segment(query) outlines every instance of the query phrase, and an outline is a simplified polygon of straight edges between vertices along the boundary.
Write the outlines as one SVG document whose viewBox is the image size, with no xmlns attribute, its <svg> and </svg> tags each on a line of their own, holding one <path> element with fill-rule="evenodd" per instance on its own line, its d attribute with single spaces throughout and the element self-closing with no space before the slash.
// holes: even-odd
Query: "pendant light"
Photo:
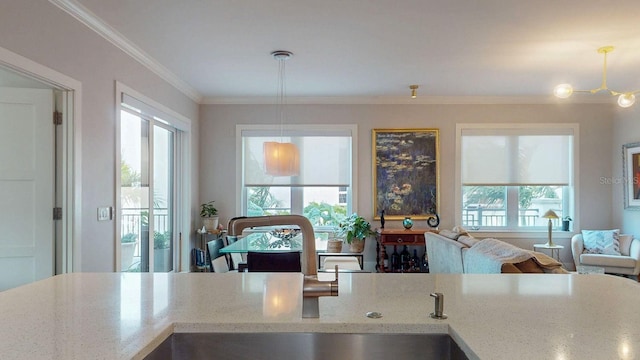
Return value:
<svg viewBox="0 0 640 360">
<path fill-rule="evenodd" d="M 605 46 L 597 49 L 598 54 L 603 54 L 604 60 L 601 85 L 597 88 L 589 90 L 576 90 L 569 84 L 559 84 L 554 88 L 553 92 L 556 97 L 564 99 L 570 97 L 572 94 L 577 92 L 594 94 L 603 91 L 607 92 L 613 96 L 618 96 L 618 105 L 624 108 L 632 106 L 635 102 L 635 94 L 640 92 L 640 90 L 620 91 L 609 89 L 607 83 L 607 54 L 614 50 L 614 46 Z"/>
<path fill-rule="evenodd" d="M 266 174 L 273 176 L 295 176 L 299 175 L 300 166 L 299 157 L 299 150 L 295 144 L 283 142 L 283 138 L 286 101 L 285 70 L 285 62 L 294 55 L 288 51 L 279 50 L 271 53 L 272 57 L 278 61 L 278 82 L 276 111 L 280 122 L 280 142 L 265 142 L 263 146 L 264 154 L 265 170 Z"/>
</svg>

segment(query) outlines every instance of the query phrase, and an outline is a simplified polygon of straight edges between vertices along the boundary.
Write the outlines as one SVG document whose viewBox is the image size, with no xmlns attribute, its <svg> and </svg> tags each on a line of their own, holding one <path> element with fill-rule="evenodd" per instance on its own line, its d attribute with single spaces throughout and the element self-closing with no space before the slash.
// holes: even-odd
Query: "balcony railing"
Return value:
<svg viewBox="0 0 640 360">
<path fill-rule="evenodd" d="M 497 209 L 477 207 L 463 208 L 462 217 L 463 226 L 470 228 L 493 227 L 507 227 L 507 220 L 506 209 Z M 547 226 L 548 220 L 541 217 L 539 209 L 520 209 L 518 217 L 518 227 L 538 227 Z M 552 219 L 552 223 L 554 227 L 559 226 L 562 215 L 561 209 L 553 209 L 559 217 L 559 219 Z"/>
<path fill-rule="evenodd" d="M 147 209 L 133 208 L 126 208 L 121 210 L 121 232 L 122 236 L 129 234 L 135 234 L 138 243 L 143 232 L 144 219 L 149 216 L 142 213 L 147 211 Z M 170 220 L 167 208 L 154 208 L 153 224 L 154 232 L 158 232 L 163 234 L 171 230 Z M 138 245 L 134 255 L 139 256 L 140 247 Z"/>
</svg>

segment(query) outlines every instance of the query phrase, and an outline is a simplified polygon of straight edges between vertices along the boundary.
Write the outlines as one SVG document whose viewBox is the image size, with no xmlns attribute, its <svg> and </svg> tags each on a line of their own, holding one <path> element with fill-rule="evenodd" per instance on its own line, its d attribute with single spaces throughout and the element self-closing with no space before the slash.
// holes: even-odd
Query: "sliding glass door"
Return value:
<svg viewBox="0 0 640 360">
<path fill-rule="evenodd" d="M 120 153 L 121 157 L 120 186 L 120 270 L 128 272 L 168 272 L 174 270 L 174 248 L 175 148 L 176 130 L 154 116 L 147 116 L 143 111 L 123 104 L 120 119 Z"/>
</svg>

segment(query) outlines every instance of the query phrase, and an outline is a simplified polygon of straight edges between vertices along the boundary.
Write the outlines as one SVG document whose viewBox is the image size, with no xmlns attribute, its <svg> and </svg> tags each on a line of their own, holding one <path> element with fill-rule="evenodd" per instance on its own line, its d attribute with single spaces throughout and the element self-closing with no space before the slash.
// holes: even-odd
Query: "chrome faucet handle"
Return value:
<svg viewBox="0 0 640 360">
<path fill-rule="evenodd" d="M 335 281 L 338 282 L 339 271 L 339 267 L 336 263 L 335 268 Z"/>
<path fill-rule="evenodd" d="M 444 301 L 444 295 L 441 293 L 435 292 L 437 293 L 431 293 L 430 296 L 435 298 L 434 311 L 430 315 L 431 318 L 438 319 L 446 319 L 447 315 L 443 313 Z"/>
</svg>

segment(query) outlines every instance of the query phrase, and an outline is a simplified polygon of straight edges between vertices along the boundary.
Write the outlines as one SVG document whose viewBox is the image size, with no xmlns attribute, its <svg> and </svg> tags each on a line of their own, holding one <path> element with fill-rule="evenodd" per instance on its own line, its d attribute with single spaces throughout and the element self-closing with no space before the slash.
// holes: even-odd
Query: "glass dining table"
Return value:
<svg viewBox="0 0 640 360">
<path fill-rule="evenodd" d="M 254 233 L 251 233 L 224 247 L 219 251 L 222 253 L 246 253 L 252 251 L 270 252 L 295 251 L 302 251 L 302 245 L 303 239 L 301 234 L 287 240 L 279 238 L 269 233 L 258 232 Z M 316 252 L 326 252 L 327 242 L 326 240 L 315 238 Z"/>
<path fill-rule="evenodd" d="M 242 253 L 247 253 L 251 251 L 270 252 L 277 252 L 302 251 L 302 247 L 303 239 L 301 234 L 287 240 L 276 237 L 270 233 L 263 232 L 249 233 L 219 250 L 221 254 Z M 321 266 L 323 258 L 329 256 L 352 256 L 357 258 L 360 264 L 361 270 L 363 267 L 363 253 L 329 253 L 326 251 L 327 247 L 327 239 L 315 238 L 316 251 L 318 258 L 318 265 Z"/>
</svg>

